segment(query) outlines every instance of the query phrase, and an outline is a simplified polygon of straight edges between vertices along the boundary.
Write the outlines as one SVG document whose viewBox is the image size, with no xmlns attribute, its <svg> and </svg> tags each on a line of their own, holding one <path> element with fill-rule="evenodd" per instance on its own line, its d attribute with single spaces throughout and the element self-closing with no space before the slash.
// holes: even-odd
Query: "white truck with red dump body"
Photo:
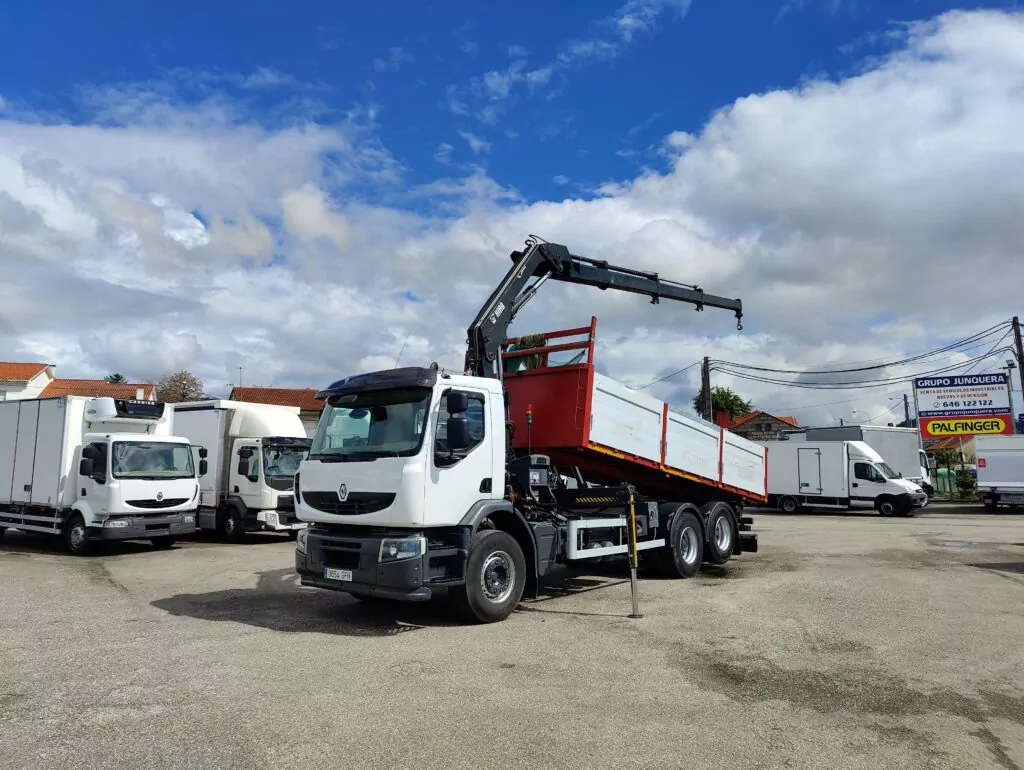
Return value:
<svg viewBox="0 0 1024 770">
<path fill-rule="evenodd" d="M 569 254 L 565 247 L 530 239 L 524 252 L 512 252 L 514 265 L 470 326 L 465 375 L 448 373 L 435 366 L 403 368 L 357 375 L 336 381 L 317 395 L 326 402 L 311 448 L 295 479 L 297 514 L 310 526 L 299 533 L 295 557 L 300 583 L 370 599 L 424 601 L 445 589 L 469 621 L 490 622 L 507 618 L 523 596 L 536 597 L 540 582 L 556 564 L 629 555 L 633 569 L 641 555 L 665 576 L 692 577 L 704 563 L 722 565 L 732 557 L 758 548 L 751 519 L 742 514 L 744 502 L 766 500 L 765 449 L 709 422 L 676 414 L 663 402 L 596 373 L 593 359 L 595 326 L 537 336 L 529 341 L 506 339 L 505 331 L 518 310 L 548 278 L 734 310 L 740 318 L 741 303 L 644 273 Z M 548 356 L 569 349 L 585 351 L 586 360 L 557 366 Z M 518 371 L 504 362 L 527 358 L 541 364 Z M 586 341 L 547 345 L 547 340 L 586 335 Z"/>
</svg>

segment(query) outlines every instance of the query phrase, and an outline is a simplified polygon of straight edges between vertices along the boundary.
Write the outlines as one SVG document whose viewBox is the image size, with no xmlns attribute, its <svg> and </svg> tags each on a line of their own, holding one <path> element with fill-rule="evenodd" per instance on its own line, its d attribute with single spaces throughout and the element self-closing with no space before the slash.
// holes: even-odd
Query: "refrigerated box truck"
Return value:
<svg viewBox="0 0 1024 770">
<path fill-rule="evenodd" d="M 7 528 L 62 537 L 71 554 L 85 554 L 95 540 L 149 539 L 156 547 L 169 547 L 178 537 L 195 532 L 199 485 L 197 475 L 206 472 L 205 452 L 196 463 L 187 438 L 171 435 L 171 412 L 164 403 L 140 400 L 67 396 L 56 398 L 0 401 L 0 536 Z"/>
<path fill-rule="evenodd" d="M 1000 506 L 1016 507 L 1024 504 L 1024 435 L 975 436 L 975 448 L 978 495 L 986 509 L 994 510 Z"/>
<path fill-rule="evenodd" d="M 301 420 L 299 407 L 252 403 L 219 399 L 174 404 L 175 428 L 197 448 L 205 447 L 211 460 L 211 471 L 201 481 L 198 524 L 201 529 L 217 531 L 223 540 L 234 542 L 241 540 L 245 532 L 258 531 L 283 532 L 294 538 L 298 530 L 307 525 L 296 517 L 293 493 L 294 476 L 300 462 L 307 456 L 311 441 Z"/>
<path fill-rule="evenodd" d="M 859 441 L 868 445 L 884 458 L 886 463 L 904 478 L 920 486 L 930 497 L 935 493 L 931 472 L 933 462 L 921 448 L 919 432 L 915 429 L 886 426 L 853 425 L 802 429 L 798 431 L 785 431 L 785 440 L 804 441 Z"/>
<path fill-rule="evenodd" d="M 861 441 L 787 441 L 759 442 L 767 448 L 768 488 L 768 505 L 789 513 L 817 508 L 845 510 L 858 509 L 873 509 L 884 515 L 907 515 L 927 504 L 927 496 L 920 486 L 900 476 L 872 447 Z"/>
</svg>

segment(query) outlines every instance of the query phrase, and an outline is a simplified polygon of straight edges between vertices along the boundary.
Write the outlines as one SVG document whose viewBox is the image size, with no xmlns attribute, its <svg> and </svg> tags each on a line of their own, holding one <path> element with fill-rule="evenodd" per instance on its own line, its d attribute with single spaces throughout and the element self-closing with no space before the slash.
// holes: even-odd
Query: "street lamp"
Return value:
<svg viewBox="0 0 1024 770">
<path fill-rule="evenodd" d="M 859 412 L 866 415 L 867 421 L 870 426 L 871 422 L 871 418 L 868 412 L 861 410 L 851 410 L 851 414 L 854 415 Z"/>
</svg>

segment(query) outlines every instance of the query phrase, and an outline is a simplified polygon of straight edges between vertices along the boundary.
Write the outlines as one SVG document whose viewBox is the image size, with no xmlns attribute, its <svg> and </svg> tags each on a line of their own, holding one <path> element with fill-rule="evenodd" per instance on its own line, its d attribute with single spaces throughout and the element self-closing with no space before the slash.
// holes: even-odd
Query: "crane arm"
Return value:
<svg viewBox="0 0 1024 770">
<path fill-rule="evenodd" d="M 609 264 L 605 261 L 572 255 L 564 245 L 547 243 L 531 235 L 523 251 L 513 251 L 510 256 L 514 264 L 483 306 L 468 329 L 468 343 L 465 366 L 466 372 L 479 376 L 493 376 L 494 366 L 509 326 L 516 315 L 537 292 L 541 285 L 549 279 L 607 290 L 612 289 L 646 295 L 655 303 L 665 299 L 691 303 L 699 311 L 708 306 L 735 311 L 738 329 L 742 329 L 742 301 L 707 294 L 697 286 L 662 279 L 657 273 L 639 271 Z"/>
</svg>

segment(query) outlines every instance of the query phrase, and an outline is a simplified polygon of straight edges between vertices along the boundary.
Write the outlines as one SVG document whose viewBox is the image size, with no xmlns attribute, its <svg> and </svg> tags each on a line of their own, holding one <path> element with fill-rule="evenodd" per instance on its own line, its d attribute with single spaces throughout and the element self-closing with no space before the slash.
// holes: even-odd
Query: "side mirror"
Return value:
<svg viewBox="0 0 1024 770">
<path fill-rule="evenodd" d="M 206 447 L 198 447 L 198 456 L 201 458 L 208 458 L 208 451 Z"/>
<path fill-rule="evenodd" d="M 243 459 L 247 459 L 252 456 L 253 450 L 248 447 L 244 447 L 238 451 L 238 457 Z"/>
<path fill-rule="evenodd" d="M 84 457 L 80 460 L 79 469 L 79 476 L 86 478 L 91 478 L 95 471 L 95 463 L 94 459 L 88 457 Z"/>
<path fill-rule="evenodd" d="M 449 451 L 453 451 L 465 449 L 469 447 L 471 442 L 469 427 L 469 420 L 465 415 L 451 415 L 447 422 L 447 436 L 446 441 Z"/>
<path fill-rule="evenodd" d="M 208 462 L 202 455 L 198 465 L 199 473 L 200 478 L 208 474 Z M 201 450 L 199 451 L 203 452 L 206 450 Z"/>
<path fill-rule="evenodd" d="M 85 446 L 82 451 L 82 457 L 90 460 L 94 460 L 98 459 L 98 453 L 94 446 Z"/>
<path fill-rule="evenodd" d="M 467 393 L 459 391 L 451 391 L 447 396 L 447 410 L 450 415 L 459 415 L 466 412 L 469 406 L 469 399 Z"/>
</svg>

